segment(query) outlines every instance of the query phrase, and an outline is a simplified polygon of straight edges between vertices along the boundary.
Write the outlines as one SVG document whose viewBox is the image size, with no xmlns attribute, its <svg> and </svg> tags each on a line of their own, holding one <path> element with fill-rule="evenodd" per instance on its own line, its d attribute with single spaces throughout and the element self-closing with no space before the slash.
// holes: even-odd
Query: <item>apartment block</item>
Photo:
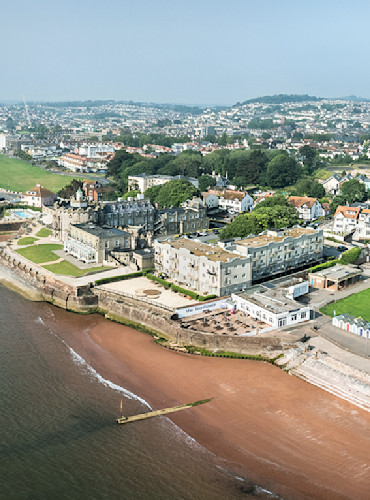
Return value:
<svg viewBox="0 0 370 500">
<path fill-rule="evenodd" d="M 219 243 L 225 250 L 236 253 L 246 257 L 251 257 L 252 261 L 252 278 L 254 282 L 260 280 L 305 266 L 312 264 L 322 259 L 323 255 L 323 235 L 322 230 L 315 230 L 308 228 L 303 228 L 298 226 L 287 229 L 272 229 L 264 232 L 257 236 L 251 236 L 247 238 L 229 242 Z"/>
<path fill-rule="evenodd" d="M 251 284 L 252 279 L 251 272 L 251 258 L 242 256 L 225 250 L 219 247 L 205 244 L 198 241 L 185 238 L 180 238 L 169 241 L 155 241 L 154 245 L 156 270 L 166 275 L 173 282 L 187 288 L 191 288 L 205 295 L 212 294 L 219 296 L 227 295 L 233 292 L 241 291 Z"/>
</svg>

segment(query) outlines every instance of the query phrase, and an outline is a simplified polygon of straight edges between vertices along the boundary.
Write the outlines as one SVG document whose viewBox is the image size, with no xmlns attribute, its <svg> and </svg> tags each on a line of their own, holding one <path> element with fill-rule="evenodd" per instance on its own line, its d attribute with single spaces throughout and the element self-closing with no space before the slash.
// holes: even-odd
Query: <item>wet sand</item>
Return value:
<svg viewBox="0 0 370 500">
<path fill-rule="evenodd" d="M 368 413 L 266 363 L 254 361 L 199 357 L 173 352 L 155 344 L 150 336 L 95 316 L 94 322 L 80 317 L 81 325 L 85 324 L 84 335 L 65 334 L 70 344 L 104 377 L 123 386 L 144 398 L 156 409 L 212 397 L 211 403 L 175 414 L 169 417 L 202 445 L 226 461 L 226 465 L 238 474 L 287 499 L 368 499 L 370 487 L 370 431 L 370 417 Z"/>
</svg>

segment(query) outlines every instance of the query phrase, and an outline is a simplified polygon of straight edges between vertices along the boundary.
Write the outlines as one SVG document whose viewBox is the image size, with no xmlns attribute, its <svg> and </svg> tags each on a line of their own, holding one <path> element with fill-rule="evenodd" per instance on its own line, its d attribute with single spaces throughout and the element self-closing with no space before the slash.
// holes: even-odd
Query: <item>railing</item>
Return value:
<svg viewBox="0 0 370 500">
<path fill-rule="evenodd" d="M 123 296 L 147 303 L 155 306 L 172 312 L 177 308 L 174 307 L 172 308 L 156 301 L 128 293 L 129 292 L 121 292 L 113 291 L 108 289 L 104 289 L 100 286 L 95 286 L 94 288 L 110 294 L 116 295 L 117 297 L 121 297 Z"/>
</svg>

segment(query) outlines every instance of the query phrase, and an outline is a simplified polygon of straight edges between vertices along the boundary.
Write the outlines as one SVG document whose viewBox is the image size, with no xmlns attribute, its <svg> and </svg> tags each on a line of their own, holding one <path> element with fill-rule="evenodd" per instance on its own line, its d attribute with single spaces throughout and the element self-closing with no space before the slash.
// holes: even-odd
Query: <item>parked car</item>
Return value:
<svg viewBox="0 0 370 500">
<path fill-rule="evenodd" d="M 343 252 L 347 250 L 347 247 L 343 245 L 339 245 L 337 248 L 337 249 L 339 252 Z"/>
</svg>

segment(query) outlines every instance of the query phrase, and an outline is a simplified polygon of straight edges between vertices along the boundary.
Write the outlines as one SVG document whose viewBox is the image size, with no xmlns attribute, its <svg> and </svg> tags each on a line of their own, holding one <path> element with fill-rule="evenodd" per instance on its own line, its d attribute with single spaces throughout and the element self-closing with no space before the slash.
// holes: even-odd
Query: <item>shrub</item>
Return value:
<svg viewBox="0 0 370 500">
<path fill-rule="evenodd" d="M 359 258 L 361 251 L 360 247 L 355 247 L 351 249 L 344 252 L 341 256 L 340 262 L 344 264 L 350 264 L 357 260 Z"/>
<path fill-rule="evenodd" d="M 157 277 L 150 273 L 147 273 L 146 276 L 149 279 L 158 283 L 162 285 L 166 288 L 170 288 L 171 284 L 162 278 Z"/>
<path fill-rule="evenodd" d="M 314 273 L 334 266 L 339 263 L 340 263 L 340 260 L 338 259 L 333 259 L 326 262 L 313 267 L 309 270 L 310 273 Z"/>
<path fill-rule="evenodd" d="M 140 272 L 130 273 L 125 275 L 121 275 L 110 277 L 99 279 L 95 281 L 95 285 L 100 285 L 108 283 L 113 282 L 130 279 L 133 278 L 138 277 L 143 275 L 143 271 L 138 271 Z"/>
<path fill-rule="evenodd" d="M 217 298 L 217 296 L 215 295 L 211 295 L 205 296 L 199 295 L 198 298 L 199 301 L 205 301 Z"/>
<path fill-rule="evenodd" d="M 198 299 L 198 294 L 189 290 L 187 290 L 176 285 L 172 284 L 171 285 L 171 289 L 180 293 L 182 293 L 196 300 Z"/>
</svg>

